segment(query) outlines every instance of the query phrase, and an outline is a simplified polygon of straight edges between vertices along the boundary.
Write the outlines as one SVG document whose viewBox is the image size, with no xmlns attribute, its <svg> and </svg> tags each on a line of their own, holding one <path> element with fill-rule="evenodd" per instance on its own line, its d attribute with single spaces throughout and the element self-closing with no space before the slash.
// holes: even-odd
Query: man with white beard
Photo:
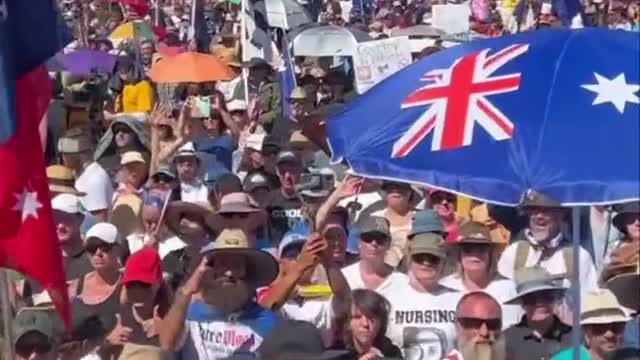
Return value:
<svg viewBox="0 0 640 360">
<path fill-rule="evenodd" d="M 541 267 L 547 270 L 551 275 L 562 275 L 568 279 L 572 278 L 573 261 L 580 261 L 580 272 L 579 277 L 582 294 L 597 287 L 597 274 L 591 255 L 583 248 L 579 248 L 579 259 L 573 259 L 572 241 L 562 231 L 563 219 L 567 211 L 558 202 L 543 194 L 531 191 L 524 198 L 519 207 L 528 215 L 528 227 L 520 234 L 515 237 L 514 242 L 505 249 L 498 263 L 498 271 L 507 278 L 514 279 L 514 274 L 518 269 L 533 267 Z M 571 284 L 567 280 L 566 287 Z"/>
<path fill-rule="evenodd" d="M 500 304 L 490 295 L 482 291 L 466 293 L 460 300 L 456 308 L 456 349 L 451 352 L 444 358 L 448 360 L 482 360 L 486 359 L 495 360 L 505 360 L 506 356 L 505 345 L 504 339 L 500 333 L 502 326 L 502 316 Z"/>
</svg>

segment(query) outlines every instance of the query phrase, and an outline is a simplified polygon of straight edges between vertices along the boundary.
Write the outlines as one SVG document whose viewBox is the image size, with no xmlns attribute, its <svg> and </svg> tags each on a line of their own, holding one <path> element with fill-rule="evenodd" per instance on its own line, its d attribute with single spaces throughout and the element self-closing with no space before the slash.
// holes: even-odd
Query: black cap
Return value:
<svg viewBox="0 0 640 360">
<path fill-rule="evenodd" d="M 264 137 L 262 145 L 262 148 L 263 152 L 266 147 L 270 147 L 274 148 L 274 153 L 275 153 L 279 152 L 282 147 L 277 137 L 273 135 L 268 135 Z"/>
<path fill-rule="evenodd" d="M 238 176 L 232 173 L 225 173 L 218 178 L 215 182 L 214 189 L 222 196 L 230 193 L 241 192 L 243 191 L 242 183 Z"/>
<path fill-rule="evenodd" d="M 333 360 L 350 359 L 350 352 L 341 350 L 325 350 L 324 343 L 320 332 L 313 324 L 304 321 L 288 320 L 283 320 L 276 325 L 265 337 L 261 345 L 257 351 L 261 359 L 270 360 Z"/>
</svg>

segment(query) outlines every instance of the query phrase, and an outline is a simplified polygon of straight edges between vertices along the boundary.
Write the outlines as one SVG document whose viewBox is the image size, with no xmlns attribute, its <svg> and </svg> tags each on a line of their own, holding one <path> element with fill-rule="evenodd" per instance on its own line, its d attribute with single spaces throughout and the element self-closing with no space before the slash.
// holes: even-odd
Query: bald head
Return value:
<svg viewBox="0 0 640 360">
<path fill-rule="evenodd" d="M 469 311 L 474 312 L 479 310 L 483 311 L 487 311 L 491 310 L 492 314 L 498 315 L 496 316 L 501 318 L 501 307 L 497 300 L 487 293 L 482 291 L 477 291 L 475 292 L 470 292 L 464 295 L 459 301 L 456 308 L 456 315 L 460 316 L 461 313 L 465 313 Z"/>
<path fill-rule="evenodd" d="M 458 338 L 460 345 L 467 344 L 493 344 L 497 336 L 501 329 L 501 307 L 497 300 L 487 293 L 479 291 L 469 293 L 463 296 L 459 302 L 456 309 L 456 326 Z"/>
</svg>

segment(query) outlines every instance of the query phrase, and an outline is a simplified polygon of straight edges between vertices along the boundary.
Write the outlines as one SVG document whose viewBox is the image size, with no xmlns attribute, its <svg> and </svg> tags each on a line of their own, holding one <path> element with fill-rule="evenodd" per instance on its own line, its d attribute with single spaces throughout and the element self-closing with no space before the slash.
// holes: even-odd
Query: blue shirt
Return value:
<svg viewBox="0 0 640 360">
<path fill-rule="evenodd" d="M 185 339 L 177 358 L 182 360 L 215 359 L 224 359 L 228 358 L 239 359 L 254 359 L 256 350 L 261 344 L 266 334 L 274 328 L 278 316 L 273 312 L 260 306 L 256 303 L 251 303 L 247 309 L 234 319 L 233 319 L 200 300 L 189 305 L 187 312 L 185 330 Z"/>
</svg>

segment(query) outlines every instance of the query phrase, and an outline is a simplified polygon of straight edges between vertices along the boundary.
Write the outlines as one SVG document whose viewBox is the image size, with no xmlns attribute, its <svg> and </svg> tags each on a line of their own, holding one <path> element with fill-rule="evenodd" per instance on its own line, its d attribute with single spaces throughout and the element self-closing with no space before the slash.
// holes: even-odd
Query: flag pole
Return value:
<svg viewBox="0 0 640 360">
<path fill-rule="evenodd" d="M 11 322 L 12 324 L 13 312 L 11 306 L 9 287 L 9 280 L 8 271 L 5 269 L 0 269 L 0 302 L 2 309 L 3 331 L 3 335 L 5 343 L 4 348 L 3 355 L 5 359 L 14 359 L 13 349 L 12 330 Z"/>
<path fill-rule="evenodd" d="M 573 360 L 580 360 L 580 351 L 582 336 L 580 325 L 581 297 L 580 270 L 581 223 L 580 210 L 579 207 L 572 207 L 572 227 L 573 265 L 571 280 L 572 301 L 571 305 L 573 312 L 572 336 Z"/>
<path fill-rule="evenodd" d="M 246 37 L 247 33 L 246 28 L 246 15 L 247 17 L 246 8 L 246 0 L 241 0 L 241 4 L 240 31 L 240 41 L 242 54 L 241 59 L 242 62 L 250 60 L 245 58 L 246 54 Z M 249 105 L 249 99 L 248 76 L 248 70 L 244 65 L 241 69 L 241 73 L 243 84 L 244 90 L 244 94 L 245 102 Z"/>
</svg>

